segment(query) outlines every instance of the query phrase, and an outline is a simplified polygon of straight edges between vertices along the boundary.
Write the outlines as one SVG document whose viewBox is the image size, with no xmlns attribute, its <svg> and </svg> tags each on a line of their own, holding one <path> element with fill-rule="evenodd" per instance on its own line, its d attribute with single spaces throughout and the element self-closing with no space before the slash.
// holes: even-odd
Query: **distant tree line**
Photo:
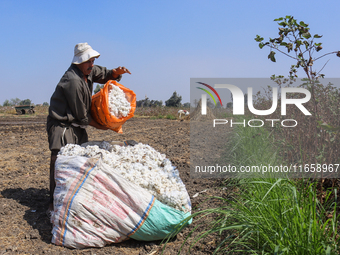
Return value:
<svg viewBox="0 0 340 255">
<path fill-rule="evenodd" d="M 182 101 L 182 97 L 175 91 L 169 99 L 165 101 L 165 106 L 170 107 L 190 107 L 190 103 L 186 103 L 182 104 L 181 101 Z M 147 96 L 146 98 L 142 100 L 138 100 L 136 103 L 137 107 L 152 107 L 163 106 L 163 104 L 162 100 L 149 100 L 149 98 Z"/>
<path fill-rule="evenodd" d="M 175 91 L 169 99 L 165 101 L 165 106 L 170 107 L 182 107 L 187 108 L 191 107 L 189 102 L 182 104 L 182 96 L 181 96 Z M 163 101 L 161 100 L 150 100 L 146 95 L 145 99 L 140 100 L 136 101 L 136 106 L 139 107 L 158 107 L 163 106 Z M 18 98 L 14 98 L 16 99 L 6 100 L 4 101 L 3 106 L 28 105 L 32 105 L 32 101 L 29 99 L 22 100 Z M 95 90 L 94 88 L 94 93 L 95 93 L 99 92 L 101 88 L 105 85 L 101 85 L 97 84 Z M 41 105 L 45 106 L 49 106 L 50 105 L 46 102 L 45 102 Z M 212 104 L 208 99 L 208 105 Z"/>
<path fill-rule="evenodd" d="M 136 106 L 139 107 L 153 107 L 162 106 L 163 103 L 162 100 L 158 101 L 159 100 L 149 100 L 149 99 L 147 96 L 146 98 L 142 100 L 138 100 L 136 103 Z"/>
<path fill-rule="evenodd" d="M 7 99 L 4 101 L 3 106 L 8 106 L 25 105 L 33 105 L 32 101 L 29 99 L 22 100 L 18 98 L 13 98 L 9 100 Z M 50 105 L 46 102 L 45 102 L 41 105 L 45 106 L 49 106 Z"/>
<path fill-rule="evenodd" d="M 17 98 L 13 98 L 9 100 L 7 99 L 4 101 L 3 106 L 7 106 L 24 105 L 31 105 L 31 103 L 32 103 L 30 99 L 20 100 L 22 99 Z"/>
<path fill-rule="evenodd" d="M 165 101 L 165 106 L 170 107 L 183 107 L 188 108 L 190 107 L 190 103 L 186 103 L 182 104 L 181 102 L 182 100 L 182 96 L 181 96 L 175 91 L 169 99 Z M 150 100 L 147 96 L 145 99 L 136 101 L 136 106 L 139 107 L 158 107 L 163 106 L 163 101 L 161 100 Z M 22 100 L 18 98 L 15 98 L 10 100 L 6 99 L 3 104 L 3 106 L 7 106 L 26 105 L 31 105 L 32 101 L 29 99 Z M 95 90 L 94 89 L 94 93 L 96 93 L 103 87 L 98 84 Z M 49 106 L 50 105 L 46 102 L 45 102 L 41 105 L 45 106 Z M 211 106 L 212 103 L 208 100 L 208 106 Z"/>
</svg>

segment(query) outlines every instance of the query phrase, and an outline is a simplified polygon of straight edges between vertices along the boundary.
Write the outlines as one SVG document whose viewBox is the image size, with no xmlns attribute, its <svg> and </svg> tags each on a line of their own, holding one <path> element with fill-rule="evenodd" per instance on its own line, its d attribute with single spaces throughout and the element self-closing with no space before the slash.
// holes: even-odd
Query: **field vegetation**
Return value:
<svg viewBox="0 0 340 255">
<path fill-rule="evenodd" d="M 180 109 L 190 111 L 190 108 L 186 107 L 176 107 L 160 106 L 157 106 L 153 107 L 136 107 L 135 113 L 135 117 L 142 117 L 156 119 L 166 118 L 167 119 L 178 119 L 178 112 Z"/>
<path fill-rule="evenodd" d="M 340 90 L 330 84 L 324 84 L 322 79 L 314 84 L 313 91 L 315 101 L 312 99 L 303 105 L 313 114 L 310 116 L 305 116 L 298 108 L 293 105 L 288 105 L 287 110 L 287 116 L 281 116 L 281 101 L 279 100 L 277 110 L 269 116 L 266 116 L 267 119 L 277 119 L 281 121 L 284 119 L 294 119 L 297 124 L 295 128 L 288 128 L 276 127 L 274 134 L 278 142 L 278 146 L 285 149 L 280 151 L 282 157 L 288 162 L 295 164 L 310 164 L 311 162 L 317 164 L 332 164 L 339 163 L 340 153 L 340 137 L 339 132 L 340 128 Z M 257 109 L 269 109 L 272 104 L 272 100 L 268 98 L 272 88 L 268 87 L 265 94 L 258 94 L 256 100 L 256 105 Z M 301 82 L 300 87 L 305 88 L 311 91 L 312 89 L 309 82 Z M 290 98 L 298 98 L 301 96 L 295 94 Z M 276 79 L 280 86 L 285 85 L 281 83 L 280 79 Z M 256 119 L 261 119 L 258 115 Z"/>
<path fill-rule="evenodd" d="M 0 117 L 19 117 L 21 118 L 38 116 L 39 115 L 46 115 L 47 117 L 48 111 L 48 105 L 38 105 L 40 106 L 35 106 L 34 110 L 35 112 L 34 114 L 30 114 L 18 115 L 15 110 L 15 107 L 13 106 L 0 106 Z"/>
<path fill-rule="evenodd" d="M 233 192 L 227 196 L 209 198 L 220 200 L 222 206 L 197 212 L 192 215 L 194 226 L 204 226 L 204 228 L 196 238 L 192 239 L 188 236 L 186 242 L 190 242 L 192 246 L 199 242 L 215 239 L 216 243 L 214 254 L 339 254 L 339 224 L 338 186 L 333 182 L 323 182 L 320 186 L 320 182 L 312 179 L 295 179 L 288 176 L 281 178 L 275 176 L 259 174 L 250 178 L 243 176 L 233 179 L 226 179 L 221 188 L 225 190 L 232 190 Z M 288 158 L 283 158 L 279 144 L 274 137 L 278 134 L 282 135 L 281 131 L 277 133 L 264 129 L 259 130 L 249 127 L 237 126 L 234 131 L 234 135 L 229 144 L 230 148 L 228 152 L 230 163 L 236 166 L 270 164 L 274 166 L 287 163 Z M 213 218 L 213 221 L 207 221 L 206 218 Z"/>
<path fill-rule="evenodd" d="M 139 118 L 139 117 L 143 118 L 160 119 L 178 119 L 178 112 L 180 109 L 189 111 L 191 109 L 187 107 L 172 107 L 160 106 L 156 106 L 154 107 L 136 107 L 135 113 L 134 117 Z M 48 115 L 48 106 L 39 105 L 34 107 L 35 113 L 33 114 L 27 115 L 17 115 L 14 106 L 0 106 L 0 116 L 5 117 L 23 117 L 28 116 L 33 117 L 39 115 Z"/>
<path fill-rule="evenodd" d="M 280 107 L 265 119 L 277 119 L 281 121 L 287 118 L 296 120 L 297 125 L 293 129 L 280 126 L 257 128 L 238 126 L 233 128 L 233 138 L 228 142 L 227 159 L 231 165 L 281 165 L 308 166 L 309 173 L 295 178 L 288 174 L 279 178 L 273 175 L 241 176 L 237 179 L 225 179 L 221 189 L 234 191 L 232 195 L 210 198 L 221 200 L 221 206 L 197 212 L 192 215 L 194 224 L 206 227 L 197 238 L 191 240 L 190 235 L 185 240 L 193 245 L 199 242 L 216 239 L 215 254 L 339 254 L 340 237 L 339 232 L 339 193 L 340 183 L 336 171 L 326 173 L 315 170 L 311 171 L 310 164 L 318 164 L 322 166 L 336 165 L 340 163 L 340 90 L 332 85 L 323 81 L 324 75 L 313 69 L 313 62 L 329 54 L 335 54 L 340 58 L 340 51 L 331 52 L 318 57 L 313 57 L 313 53 L 323 50 L 321 44 L 313 41 L 322 37 L 317 34 L 312 36 L 306 23 L 296 21 L 291 15 L 274 20 L 279 23 L 279 36 L 266 42 L 260 35 L 255 38 L 261 48 L 270 47 L 269 59 L 274 62 L 277 51 L 297 61 L 291 67 L 288 78 L 273 75 L 272 78 L 280 88 L 293 85 L 297 78 L 297 69 L 302 68 L 307 77 L 295 86 L 307 89 L 311 94 L 311 100 L 303 105 L 313 114 L 307 117 L 293 105 L 287 108 L 287 115 L 282 117 Z M 272 88 L 268 86 L 263 95 L 259 91 L 254 100 L 254 107 L 260 110 L 270 109 L 272 105 Z M 263 119 L 248 112 L 248 119 Z M 291 98 L 300 98 L 304 96 L 295 93 L 287 96 Z"/>
<path fill-rule="evenodd" d="M 220 200 L 220 207 L 198 210 L 186 220 L 193 219 L 194 228 L 184 240 L 194 246 L 202 240 L 206 243 L 213 238 L 216 254 L 339 254 L 340 237 L 339 232 L 339 193 L 340 183 L 333 171 L 331 176 L 315 170 L 314 174 L 294 178 L 289 175 L 278 178 L 273 175 L 244 177 L 223 180 L 222 190 L 233 190 L 232 195 L 209 198 Z M 287 108 L 287 116 L 298 123 L 294 128 L 286 128 L 281 126 L 257 128 L 239 126 L 233 127 L 233 136 L 228 143 L 226 151 L 227 159 L 231 165 L 238 167 L 242 165 L 286 165 L 303 166 L 312 164 L 327 165 L 340 164 L 340 90 L 329 83 L 325 84 L 321 73 L 313 70 L 313 62 L 320 58 L 312 58 L 313 53 L 322 50 L 321 44 L 313 41 L 322 37 L 317 34 L 312 36 L 306 23 L 296 21 L 291 15 L 276 20 L 279 24 L 279 36 L 266 42 L 259 36 L 255 37 L 260 48 L 271 47 L 268 57 L 274 63 L 276 51 L 286 54 L 292 53 L 296 64 L 291 66 L 288 79 L 281 76 L 272 76 L 279 89 L 285 86 L 291 86 L 297 79 L 297 69 L 302 68 L 308 77 L 296 86 L 309 90 L 312 96 L 310 101 L 303 105 L 313 114 L 307 117 L 297 108 L 293 106 Z M 174 119 L 178 118 L 178 109 L 191 110 L 181 107 L 156 105 L 136 108 L 135 117 L 156 119 L 161 118 Z M 259 109 L 269 109 L 272 105 L 272 88 L 268 87 L 263 93 L 258 93 L 254 99 L 254 108 Z M 265 118 L 282 120 L 287 117 L 281 115 L 280 99 L 277 110 Z M 214 114 L 219 117 L 229 117 L 227 109 L 215 109 Z M 0 115 L 15 114 L 11 106 L 0 108 Z M 47 106 L 38 106 L 35 114 L 47 114 Z M 248 112 L 247 119 L 261 119 L 261 116 L 255 116 Z M 192 240 L 191 234 L 199 229 L 201 232 Z M 301 98 L 300 94 L 291 94 L 289 98 Z M 335 54 L 340 57 L 340 52 L 336 51 L 322 55 Z"/>
</svg>

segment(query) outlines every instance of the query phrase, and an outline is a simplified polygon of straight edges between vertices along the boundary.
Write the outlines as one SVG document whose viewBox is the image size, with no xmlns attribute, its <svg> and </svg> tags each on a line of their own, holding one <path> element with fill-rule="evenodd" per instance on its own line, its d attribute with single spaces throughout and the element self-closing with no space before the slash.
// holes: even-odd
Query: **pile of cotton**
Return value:
<svg viewBox="0 0 340 255">
<path fill-rule="evenodd" d="M 145 144 L 139 143 L 134 146 L 126 146 L 112 145 L 109 143 L 104 141 L 98 147 L 97 145 L 82 147 L 78 145 L 68 144 L 60 150 L 59 154 L 66 156 L 76 156 L 93 157 L 101 154 L 104 163 L 108 165 L 126 179 L 135 184 L 147 190 L 158 199 L 162 203 L 181 211 L 186 212 L 191 209 L 187 207 L 188 199 L 185 186 L 179 176 L 179 173 L 171 163 L 169 159 L 167 159 L 165 155 L 158 152 L 150 146 Z"/>
<path fill-rule="evenodd" d="M 126 117 L 129 113 L 131 109 L 131 105 L 130 104 L 126 98 L 125 94 L 122 89 L 121 89 L 117 86 L 112 85 L 110 90 L 109 88 L 109 94 L 108 98 L 109 102 L 109 109 L 110 113 L 118 118 Z"/>
</svg>

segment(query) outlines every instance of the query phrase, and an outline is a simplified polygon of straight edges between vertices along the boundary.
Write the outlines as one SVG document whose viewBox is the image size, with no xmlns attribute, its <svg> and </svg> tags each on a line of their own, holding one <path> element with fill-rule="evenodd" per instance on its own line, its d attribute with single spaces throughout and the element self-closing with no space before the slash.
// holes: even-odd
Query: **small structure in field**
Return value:
<svg viewBox="0 0 340 255">
<path fill-rule="evenodd" d="M 17 105 L 19 106 L 15 106 L 15 109 L 18 115 L 24 114 L 28 113 L 26 114 L 31 114 L 35 113 L 34 108 L 34 106 L 32 105 Z"/>
</svg>

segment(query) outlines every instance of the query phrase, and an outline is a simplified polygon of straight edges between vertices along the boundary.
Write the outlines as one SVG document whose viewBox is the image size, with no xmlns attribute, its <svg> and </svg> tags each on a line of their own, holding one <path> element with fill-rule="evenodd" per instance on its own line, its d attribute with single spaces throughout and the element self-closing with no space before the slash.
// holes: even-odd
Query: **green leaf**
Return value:
<svg viewBox="0 0 340 255">
<path fill-rule="evenodd" d="M 312 35 L 308 32 L 304 33 L 303 32 L 302 37 L 304 37 L 305 39 L 309 39 L 311 36 Z"/>
<path fill-rule="evenodd" d="M 285 27 L 287 24 L 287 23 L 283 21 L 283 22 L 278 23 L 278 25 Z"/>
<path fill-rule="evenodd" d="M 279 21 L 283 20 L 283 17 L 279 17 L 281 18 L 274 19 L 274 21 Z"/>
<path fill-rule="evenodd" d="M 268 56 L 268 60 L 269 58 L 272 62 L 276 62 L 275 56 L 273 55 L 277 54 L 273 51 L 272 50 Z"/>
<path fill-rule="evenodd" d="M 255 39 L 254 37 L 255 41 L 260 42 L 263 40 L 264 40 L 264 38 L 258 35 L 257 34 Z"/>
<path fill-rule="evenodd" d="M 317 46 L 321 46 L 323 44 L 321 43 L 316 43 L 313 45 Z"/>
<path fill-rule="evenodd" d="M 322 36 L 321 34 L 321 36 L 317 34 L 316 35 L 315 33 L 314 38 L 321 38 Z"/>
<path fill-rule="evenodd" d="M 283 40 L 283 36 L 282 34 L 279 38 L 275 38 L 275 39 L 277 43 L 281 43 Z"/>
<path fill-rule="evenodd" d="M 292 17 L 290 17 L 288 21 L 288 25 L 292 26 L 296 21 L 293 19 L 293 15 Z"/>
<path fill-rule="evenodd" d="M 299 26 L 307 27 L 309 25 L 307 24 L 306 24 L 302 21 L 301 20 L 299 24 L 301 25 Z"/>
<path fill-rule="evenodd" d="M 321 49 L 322 51 L 322 46 L 318 46 L 316 49 L 316 50 L 318 53 Z"/>
<path fill-rule="evenodd" d="M 302 43 L 305 44 L 306 48 L 306 50 L 307 50 L 309 46 L 309 42 L 305 41 Z"/>
<path fill-rule="evenodd" d="M 286 47 L 288 51 L 288 54 L 292 49 L 293 51 L 293 44 L 291 43 L 289 43 Z"/>
<path fill-rule="evenodd" d="M 261 50 L 264 46 L 264 44 L 263 43 L 259 43 L 259 47 Z"/>
</svg>

